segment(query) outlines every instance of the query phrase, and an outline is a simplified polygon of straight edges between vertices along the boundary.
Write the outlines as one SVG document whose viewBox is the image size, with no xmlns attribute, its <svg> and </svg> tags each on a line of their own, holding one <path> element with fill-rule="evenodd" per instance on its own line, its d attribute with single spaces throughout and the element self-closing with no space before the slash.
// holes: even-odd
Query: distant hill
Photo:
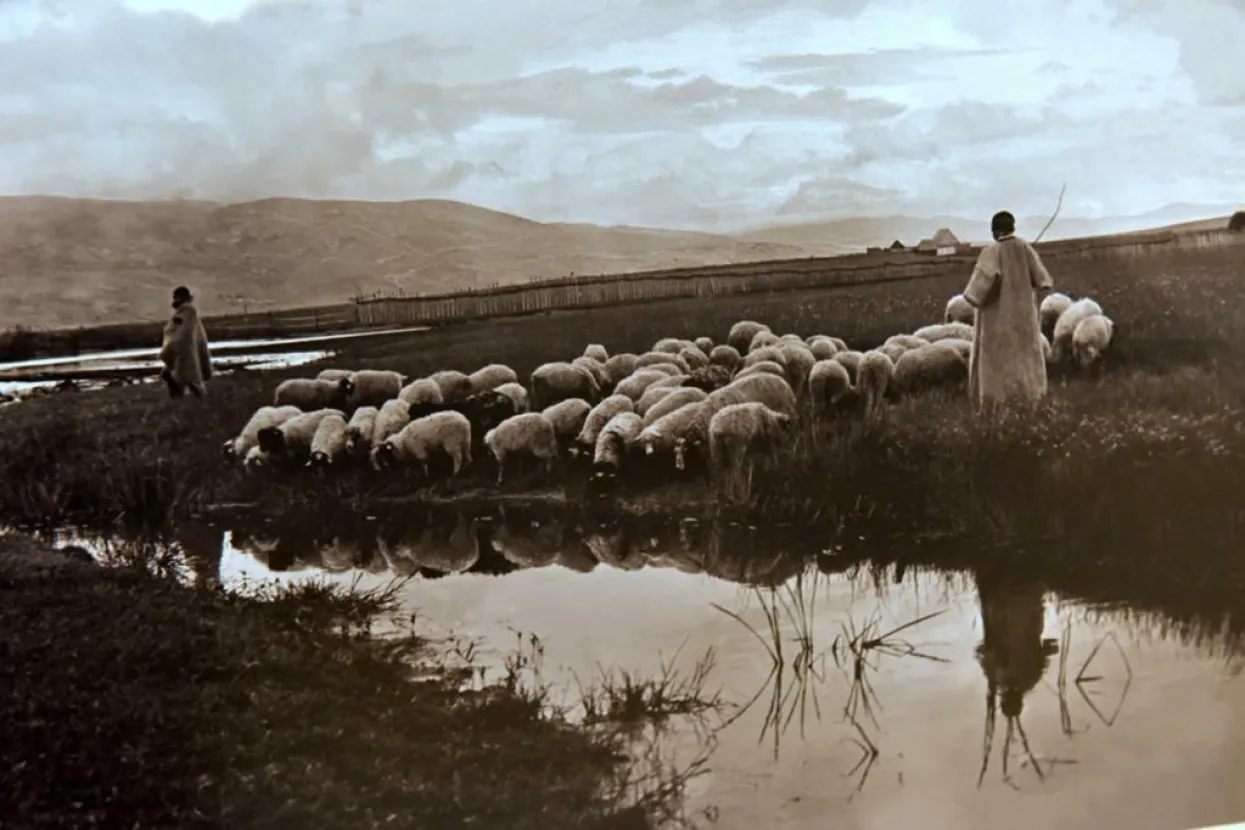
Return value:
<svg viewBox="0 0 1245 830">
<path fill-rule="evenodd" d="M 0 197 L 0 331 L 19 326 L 50 328 L 165 318 L 170 290 L 177 284 L 191 285 L 205 314 L 241 311 L 225 297 L 241 295 L 267 302 L 250 306 L 260 310 L 343 302 L 361 291 L 437 292 L 570 274 L 624 272 L 690 265 L 798 257 L 809 253 L 788 244 L 702 233 L 573 224 L 546 224 L 461 203 L 432 200 L 401 202 L 324 201 L 278 198 L 235 204 L 182 200 L 152 201 L 89 200 L 54 197 Z"/>
</svg>

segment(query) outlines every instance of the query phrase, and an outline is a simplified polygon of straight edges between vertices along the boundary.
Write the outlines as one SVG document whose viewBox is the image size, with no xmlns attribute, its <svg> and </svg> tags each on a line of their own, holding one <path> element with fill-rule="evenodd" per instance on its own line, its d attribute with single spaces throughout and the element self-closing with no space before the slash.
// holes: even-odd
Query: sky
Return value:
<svg viewBox="0 0 1245 830">
<path fill-rule="evenodd" d="M 122 198 L 198 198 L 231 202 L 276 196 L 386 200 L 452 198 L 541 220 L 725 230 L 784 221 L 896 215 L 1049 215 L 1065 181 L 1064 216 L 1132 216 L 1176 202 L 1245 204 L 1245 74 L 1237 69 L 1245 36 L 1245 4 L 1239 0 L 1076 0 L 895 2 L 884 0 L 395 0 L 0 0 L 0 193 Z"/>
</svg>

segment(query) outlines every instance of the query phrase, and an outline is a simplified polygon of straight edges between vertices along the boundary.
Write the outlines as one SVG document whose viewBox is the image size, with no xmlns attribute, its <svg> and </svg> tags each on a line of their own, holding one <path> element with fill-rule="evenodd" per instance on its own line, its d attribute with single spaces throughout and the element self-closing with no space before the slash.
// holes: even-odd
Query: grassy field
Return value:
<svg viewBox="0 0 1245 830">
<path fill-rule="evenodd" d="M 626 691 L 607 685 L 587 691 L 594 719 L 573 725 L 526 676 L 525 662 L 515 658 L 503 679 L 476 691 L 459 690 L 470 669 L 449 670 L 416 635 L 372 636 L 372 622 L 395 607 L 396 587 L 363 594 L 311 584 L 253 598 L 191 588 L 149 567 L 103 568 L 51 553 L 25 536 L 0 536 L 0 618 L 5 658 L 1 663 L 0 741 L 0 827 L 76 827 L 419 828 L 469 826 L 496 828 L 644 828 L 652 817 L 676 815 L 681 774 L 638 763 L 634 744 L 637 722 L 662 714 L 661 706 L 682 712 L 719 706 L 686 681 L 635 682 Z"/>
<path fill-rule="evenodd" d="M 1100 380 L 1055 380 L 1047 405 L 1034 416 L 1007 425 L 975 420 L 961 399 L 929 396 L 893 407 L 881 428 L 868 430 L 850 421 L 815 426 L 771 469 L 762 473 L 753 513 L 774 518 L 857 522 L 887 531 L 1022 533 L 1109 526 L 1127 530 L 1143 524 L 1152 538 L 1192 532 L 1210 540 L 1239 532 L 1245 513 L 1245 439 L 1237 416 L 1245 402 L 1241 354 L 1245 339 L 1245 286 L 1238 263 L 1222 252 L 1153 259 L 1077 263 L 1075 272 L 1052 266 L 1060 289 L 1097 298 L 1117 323 L 1117 337 Z M 333 479 L 268 482 L 225 465 L 218 450 L 285 375 L 313 375 L 319 367 L 307 366 L 285 373 L 243 373 L 213 381 L 210 398 L 169 401 L 158 388 L 126 388 L 57 396 L 0 410 L 0 510 L 7 521 L 24 524 L 129 522 L 154 526 L 220 502 L 362 506 L 378 498 L 408 495 L 410 484 L 363 473 Z M 831 333 L 861 348 L 939 318 L 947 297 L 962 287 L 961 277 L 833 290 L 740 296 L 711 302 L 678 301 L 467 324 L 347 349 L 327 365 L 392 368 L 415 376 L 442 368 L 469 370 L 500 359 L 525 375 L 541 362 L 578 356 L 587 342 L 601 342 L 611 351 L 644 349 L 659 337 L 708 335 L 720 341 L 733 321 L 746 317 L 767 322 L 778 332 Z M 487 486 L 487 473 L 469 474 L 451 489 Z M 523 489 L 518 478 L 507 489 Z"/>
</svg>

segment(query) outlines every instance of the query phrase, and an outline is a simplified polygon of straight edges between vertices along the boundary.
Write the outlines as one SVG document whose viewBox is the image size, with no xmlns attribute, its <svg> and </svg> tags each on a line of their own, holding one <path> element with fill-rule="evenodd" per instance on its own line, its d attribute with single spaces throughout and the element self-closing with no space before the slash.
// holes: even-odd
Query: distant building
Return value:
<svg viewBox="0 0 1245 830">
<path fill-rule="evenodd" d="M 890 250 L 900 251 L 908 249 L 901 241 L 896 239 L 889 247 Z"/>
<path fill-rule="evenodd" d="M 941 228 L 930 238 L 923 239 L 918 243 L 917 250 L 923 253 L 932 253 L 936 255 L 954 255 L 963 245 L 954 234 L 947 228 Z"/>
</svg>

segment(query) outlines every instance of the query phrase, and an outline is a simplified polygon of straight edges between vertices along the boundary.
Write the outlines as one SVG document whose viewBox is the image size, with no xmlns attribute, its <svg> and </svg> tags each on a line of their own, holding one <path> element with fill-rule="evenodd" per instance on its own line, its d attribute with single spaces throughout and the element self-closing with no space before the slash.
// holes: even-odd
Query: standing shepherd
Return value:
<svg viewBox="0 0 1245 830">
<path fill-rule="evenodd" d="M 180 398 L 188 388 L 198 398 L 206 394 L 206 381 L 212 377 L 212 367 L 207 335 L 201 321 L 190 290 L 184 286 L 178 286 L 173 292 L 172 306 L 174 311 L 163 331 L 163 340 L 160 352 L 160 359 L 164 365 L 160 375 L 168 387 L 170 397 Z"/>
<path fill-rule="evenodd" d="M 1022 402 L 1033 403 L 1045 396 L 1047 389 L 1047 371 L 1041 342 L 1037 294 L 1053 288 L 1053 281 L 1032 244 L 1015 235 L 1015 220 L 1011 212 L 1001 211 L 993 216 L 991 226 L 994 241 L 981 252 L 963 296 L 977 310 L 969 371 L 969 395 L 978 407 Z"/>
</svg>

